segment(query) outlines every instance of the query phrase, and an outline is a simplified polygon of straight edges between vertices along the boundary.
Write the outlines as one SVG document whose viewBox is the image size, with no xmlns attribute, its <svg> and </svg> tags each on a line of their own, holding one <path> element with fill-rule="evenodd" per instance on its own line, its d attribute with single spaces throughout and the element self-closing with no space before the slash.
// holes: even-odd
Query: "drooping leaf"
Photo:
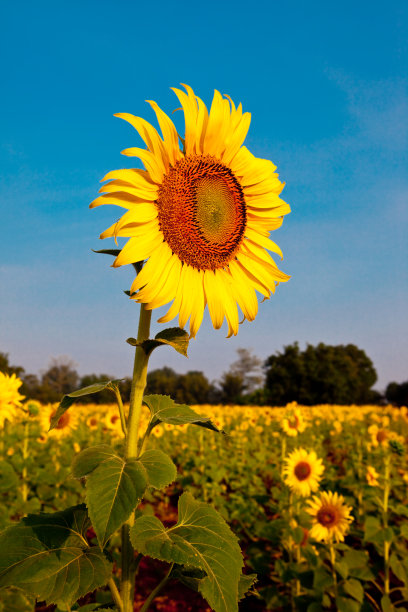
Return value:
<svg viewBox="0 0 408 612">
<path fill-rule="evenodd" d="M 133 346 L 142 346 L 146 354 L 150 355 L 155 348 L 162 345 L 167 345 L 171 346 L 179 353 L 187 357 L 187 353 L 189 342 L 189 334 L 184 329 L 178 327 L 170 328 L 163 330 L 157 334 L 154 339 L 149 339 L 139 343 L 135 338 L 128 338 L 126 342 Z"/>
<path fill-rule="evenodd" d="M 249 591 L 252 587 L 257 581 L 257 574 L 241 574 L 238 585 L 238 600 L 241 601 L 247 595 Z"/>
<path fill-rule="evenodd" d="M 12 465 L 6 461 L 2 460 L 0 462 L 0 493 L 4 493 L 18 486 L 19 479 Z"/>
<path fill-rule="evenodd" d="M 211 421 L 208 417 L 203 417 L 186 405 L 176 404 L 169 396 L 161 395 L 148 395 L 143 398 L 143 402 L 147 405 L 151 413 L 151 428 L 162 422 L 175 425 L 186 424 L 193 424 L 218 432 L 220 431 Z"/>
<path fill-rule="evenodd" d="M 85 505 L 81 504 L 63 511 L 49 514 L 29 515 L 21 520 L 19 524 L 10 527 L 0 534 L 0 587 L 13 586 L 50 604 L 72 604 L 80 597 L 100 586 L 105 585 L 111 574 L 111 567 L 100 548 L 88 546 L 85 535 L 90 524 Z"/>
<path fill-rule="evenodd" d="M 360 581 L 354 579 L 350 579 L 343 582 L 342 586 L 345 592 L 353 598 L 362 604 L 364 597 L 364 590 L 362 586 Z"/>
<path fill-rule="evenodd" d="M 112 388 L 120 382 L 120 378 L 116 380 L 110 380 L 93 384 L 77 390 L 68 394 L 64 395 L 59 405 L 55 414 L 52 418 L 50 424 L 50 430 L 54 429 L 57 425 L 61 417 L 78 398 L 91 394 L 97 393 L 107 388 Z"/>
<path fill-rule="evenodd" d="M 147 473 L 141 462 L 135 459 L 124 460 L 118 456 L 114 455 L 108 457 L 103 461 L 89 474 L 86 484 L 87 491 L 86 496 L 89 515 L 100 545 L 102 549 L 110 537 L 130 516 L 137 506 L 142 497 L 147 485 Z"/>
<path fill-rule="evenodd" d="M 131 530 L 131 539 L 135 549 L 142 553 L 161 560 L 191 566 L 205 571 L 206 577 L 200 580 L 199 587 L 201 593 L 215 612 L 236 612 L 238 608 L 238 585 L 243 564 L 241 552 L 236 537 L 216 510 L 207 504 L 197 501 L 188 493 L 184 493 L 179 500 L 179 517 L 176 525 L 168 529 L 155 517 L 144 516 L 137 519 Z"/>
<path fill-rule="evenodd" d="M 72 473 L 75 478 L 82 478 L 89 475 L 99 464 L 110 457 L 115 456 L 114 450 L 108 445 L 99 445 L 94 447 L 90 447 L 80 452 L 74 459 L 72 465 Z"/>
<path fill-rule="evenodd" d="M 94 253 L 101 254 L 106 254 L 114 256 L 115 258 L 120 254 L 121 250 L 119 249 L 110 249 L 94 250 L 92 249 Z M 144 261 L 141 261 L 137 262 L 133 262 L 132 264 L 137 274 L 141 271 L 142 267 L 143 267 Z"/>
<path fill-rule="evenodd" d="M 19 589 L 13 588 L 9 588 L 0 590 L 0 612 L 32 612 L 35 605 L 35 596 L 24 593 Z"/>
<path fill-rule="evenodd" d="M 177 475 L 177 470 L 175 465 L 169 456 L 161 450 L 155 449 L 149 449 L 142 454 L 139 458 L 139 460 L 143 465 L 147 473 L 148 481 L 150 485 L 156 488 L 162 488 L 172 483 L 175 479 Z"/>
</svg>

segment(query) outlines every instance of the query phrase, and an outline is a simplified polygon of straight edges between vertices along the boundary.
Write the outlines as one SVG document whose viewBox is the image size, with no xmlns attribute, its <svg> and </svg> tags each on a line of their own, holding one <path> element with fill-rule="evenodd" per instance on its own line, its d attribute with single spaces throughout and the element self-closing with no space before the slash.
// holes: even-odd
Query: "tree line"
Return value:
<svg viewBox="0 0 408 612">
<path fill-rule="evenodd" d="M 215 404 L 266 405 L 283 406 L 292 401 L 305 405 L 328 404 L 375 404 L 388 402 L 399 406 L 408 404 L 408 381 L 403 383 L 389 382 L 384 394 L 371 389 L 378 379 L 373 363 L 363 350 L 352 344 L 333 346 L 320 343 L 316 346 L 308 345 L 301 351 L 297 342 L 285 347 L 283 351 L 271 355 L 263 362 L 248 349 L 243 348 L 237 349 L 237 358 L 219 380 L 210 382 L 203 372 L 194 370 L 181 375 L 167 366 L 148 372 L 146 394 L 169 394 L 176 402 L 187 404 Z M 58 402 L 64 394 L 95 383 L 110 380 L 115 377 L 104 374 L 79 375 L 73 362 L 66 358 L 53 358 L 47 370 L 39 376 L 26 373 L 23 367 L 10 365 L 8 354 L 0 352 L 0 371 L 9 374 L 15 373 L 23 382 L 20 392 L 29 399 L 35 399 L 43 403 Z M 84 397 L 82 401 L 102 404 L 112 403 L 114 399 L 110 391 L 105 390 L 99 393 Z M 129 402 L 131 383 L 131 378 L 123 378 L 121 385 L 123 400 Z"/>
</svg>

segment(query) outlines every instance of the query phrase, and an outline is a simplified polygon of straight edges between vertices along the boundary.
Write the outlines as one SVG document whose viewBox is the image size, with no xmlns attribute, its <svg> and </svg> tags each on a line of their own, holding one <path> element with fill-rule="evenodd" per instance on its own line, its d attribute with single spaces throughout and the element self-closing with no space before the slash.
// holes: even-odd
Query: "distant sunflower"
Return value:
<svg viewBox="0 0 408 612">
<path fill-rule="evenodd" d="M 43 432 L 47 437 L 60 439 L 65 437 L 72 433 L 72 431 L 78 426 L 78 419 L 74 411 L 66 411 L 59 419 L 56 427 L 49 431 L 50 424 L 57 411 L 58 404 L 47 404 L 49 405 L 42 406 L 39 418 Z"/>
<path fill-rule="evenodd" d="M 373 486 L 378 487 L 379 485 L 379 474 L 374 467 L 369 465 L 368 467 L 367 465 L 366 475 L 366 479 L 369 486 Z"/>
<path fill-rule="evenodd" d="M 91 207 L 112 203 L 128 210 L 121 218 L 100 236 L 130 238 L 114 262 L 113 267 L 148 260 L 132 284 L 130 291 L 132 299 L 145 304 L 146 309 L 158 308 L 174 300 L 169 310 L 158 322 L 168 322 L 178 315 L 180 327 L 184 327 L 189 319 L 190 335 L 195 336 L 202 322 L 204 310 L 207 303 L 213 325 L 218 330 L 226 317 L 229 336 L 237 334 L 239 322 L 238 305 L 246 319 L 254 320 L 258 309 L 256 291 L 268 299 L 278 283 L 289 280 L 289 276 L 280 271 L 266 249 L 282 256 L 280 248 L 269 239 L 269 232 L 280 227 L 284 215 L 290 212 L 290 206 L 279 198 L 284 185 L 279 180 L 271 161 L 257 158 L 243 145 L 250 123 L 250 114 L 242 112 L 241 104 L 236 108 L 230 97 L 224 98 L 215 90 L 210 112 L 189 86 L 184 85 L 186 91 L 173 89 L 181 104 L 185 118 L 185 134 L 182 151 L 179 145 L 179 137 L 172 121 L 153 101 L 148 101 L 156 114 L 163 137 L 145 120 L 127 113 L 115 115 L 127 121 L 138 131 L 148 149 L 132 148 L 124 150 L 122 154 L 140 158 L 146 169 L 126 169 L 110 171 L 102 180 L 110 180 L 100 190 L 103 194 L 91 203 Z"/>
<path fill-rule="evenodd" d="M 321 459 L 318 459 L 316 453 L 312 451 L 308 453 L 305 449 L 301 448 L 293 451 L 285 460 L 285 465 L 283 470 L 284 482 L 291 488 L 293 492 L 303 497 L 307 497 L 313 492 L 318 490 L 324 467 Z"/>
<path fill-rule="evenodd" d="M 350 514 L 352 509 L 350 506 L 345 505 L 343 496 L 330 492 L 321 492 L 319 496 L 314 496 L 313 499 L 308 501 L 310 507 L 305 510 L 313 517 L 313 524 L 309 533 L 310 537 L 320 541 L 331 542 L 333 539 L 338 542 L 343 541 L 346 533 L 353 518 Z"/>
<path fill-rule="evenodd" d="M 285 414 L 281 421 L 281 428 L 287 435 L 291 437 L 295 437 L 306 429 L 306 425 L 302 414 L 300 408 L 294 408 L 294 409 Z"/>
</svg>

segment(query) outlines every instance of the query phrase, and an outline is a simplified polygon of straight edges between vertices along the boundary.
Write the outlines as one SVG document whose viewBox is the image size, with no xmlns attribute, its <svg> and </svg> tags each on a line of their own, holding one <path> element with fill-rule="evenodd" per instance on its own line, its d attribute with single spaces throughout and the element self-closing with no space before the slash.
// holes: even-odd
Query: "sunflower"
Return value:
<svg viewBox="0 0 408 612">
<path fill-rule="evenodd" d="M 289 276 L 280 271 L 267 249 L 283 257 L 280 248 L 269 239 L 269 232 L 280 227 L 290 208 L 279 196 L 284 186 L 279 180 L 273 162 L 255 157 L 243 144 L 250 125 L 250 114 L 215 90 L 210 112 L 189 86 L 184 85 L 186 92 L 173 88 L 184 112 L 185 134 L 182 151 L 175 125 L 154 101 L 148 101 L 156 114 L 162 136 L 145 120 L 127 113 L 115 115 L 127 121 L 137 130 L 148 148 L 127 148 L 122 153 L 127 156 L 136 157 L 143 162 L 145 169 L 122 169 L 109 172 L 101 181 L 110 181 L 101 188 L 102 194 L 91 203 L 90 208 L 104 204 L 117 205 L 127 210 L 119 220 L 101 234 L 101 238 L 124 237 L 129 239 L 113 263 L 113 267 L 148 260 L 130 287 L 131 298 L 151 309 L 173 302 L 166 314 L 158 320 L 163 323 L 179 316 L 179 326 L 183 328 L 189 319 L 190 337 L 195 336 L 202 322 L 204 310 L 207 303 L 213 325 L 218 330 L 226 317 L 229 336 L 237 334 L 239 323 L 238 305 L 246 319 L 253 321 L 258 309 L 256 291 L 268 299 L 278 283 L 289 280 Z"/>
<path fill-rule="evenodd" d="M 306 427 L 302 414 L 299 408 L 295 408 L 289 412 L 285 414 L 281 421 L 281 428 L 288 436 L 292 437 L 296 437 L 300 433 L 304 431 Z"/>
<path fill-rule="evenodd" d="M 369 465 L 368 467 L 367 465 L 366 475 L 366 479 L 369 486 L 379 486 L 379 482 L 378 477 L 379 479 L 379 474 L 374 467 Z"/>
<path fill-rule="evenodd" d="M 48 437 L 53 437 L 59 439 L 66 437 L 78 426 L 78 418 L 74 411 L 66 411 L 60 418 L 55 428 L 49 431 L 50 424 L 52 419 L 56 413 L 58 408 L 58 404 L 49 404 L 41 407 L 41 411 L 39 416 L 40 424 L 44 434 Z"/>
<path fill-rule="evenodd" d="M 10 375 L 0 372 L 0 426 L 3 426 L 4 422 L 7 420 L 11 422 L 20 415 L 21 408 L 22 404 L 21 403 L 24 398 L 18 391 L 19 388 L 22 384 L 22 382 L 14 373 Z"/>
<path fill-rule="evenodd" d="M 321 492 L 319 496 L 314 496 L 313 499 L 308 501 L 310 507 L 305 510 L 313 517 L 313 524 L 310 532 L 310 537 L 320 541 L 331 542 L 333 539 L 338 542 L 342 541 L 353 519 L 350 515 L 352 507 L 345 505 L 343 496 L 337 494 L 329 491 L 330 492 Z"/>
<path fill-rule="evenodd" d="M 321 459 L 318 459 L 316 453 L 312 450 L 309 454 L 304 448 L 300 448 L 293 451 L 285 460 L 285 465 L 283 471 L 284 480 L 293 492 L 303 497 L 307 497 L 313 492 L 318 490 L 324 467 Z"/>
</svg>

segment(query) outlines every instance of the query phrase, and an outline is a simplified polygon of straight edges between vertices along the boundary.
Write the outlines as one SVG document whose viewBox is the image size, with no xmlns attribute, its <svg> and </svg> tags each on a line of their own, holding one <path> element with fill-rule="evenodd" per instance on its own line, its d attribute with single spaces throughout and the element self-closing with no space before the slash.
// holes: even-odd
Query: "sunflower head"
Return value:
<svg viewBox="0 0 408 612">
<path fill-rule="evenodd" d="M 313 522 L 309 537 L 321 541 L 329 542 L 334 540 L 338 542 L 344 540 L 344 537 L 353 519 L 350 515 L 352 508 L 344 503 L 344 498 L 336 493 L 330 492 L 321 492 L 319 496 L 314 496 L 312 500 L 309 500 L 309 506 L 306 510 L 313 518 Z"/>
<path fill-rule="evenodd" d="M 308 452 L 305 449 L 301 448 L 295 450 L 285 459 L 285 463 L 283 473 L 285 483 L 287 484 L 294 493 L 303 497 L 307 497 L 318 489 L 324 469 L 324 467 L 321 459 L 318 459 L 314 451 Z"/>
<path fill-rule="evenodd" d="M 288 436 L 292 437 L 296 437 L 300 433 L 301 433 L 305 430 L 306 426 L 301 410 L 298 408 L 294 408 L 285 414 L 281 421 L 281 428 Z"/>
<path fill-rule="evenodd" d="M 379 474 L 373 466 L 367 466 L 366 475 L 366 479 L 369 486 L 379 486 Z"/>
<path fill-rule="evenodd" d="M 243 144 L 250 124 L 250 114 L 216 91 L 209 111 L 189 86 L 184 85 L 186 91 L 174 89 L 184 111 L 185 123 L 184 146 L 180 148 L 178 135 L 172 120 L 152 101 L 148 101 L 156 115 L 162 135 L 144 119 L 125 113 L 115 115 L 131 123 L 144 141 L 146 148 L 130 148 L 123 151 L 125 155 L 138 158 L 144 165 L 144 170 L 139 168 L 116 170 L 108 173 L 102 181 L 110 181 L 101 188 L 102 194 L 90 205 L 115 204 L 127 210 L 122 217 L 100 236 L 129 239 L 115 260 L 114 267 L 148 260 L 130 288 L 131 298 L 151 309 L 173 302 L 170 309 L 159 321 L 166 322 L 178 315 L 180 327 L 184 327 L 190 318 L 190 336 L 195 336 L 202 322 L 204 310 L 207 304 L 214 328 L 220 328 L 226 317 L 230 335 L 237 334 L 239 321 L 238 305 L 245 319 L 254 320 L 258 307 L 256 292 L 268 299 L 278 283 L 290 278 L 280 271 L 267 250 L 283 256 L 278 246 L 268 238 L 270 231 L 279 228 L 290 207 L 279 198 L 284 185 L 279 180 L 272 162 L 255 157 Z"/>
</svg>

